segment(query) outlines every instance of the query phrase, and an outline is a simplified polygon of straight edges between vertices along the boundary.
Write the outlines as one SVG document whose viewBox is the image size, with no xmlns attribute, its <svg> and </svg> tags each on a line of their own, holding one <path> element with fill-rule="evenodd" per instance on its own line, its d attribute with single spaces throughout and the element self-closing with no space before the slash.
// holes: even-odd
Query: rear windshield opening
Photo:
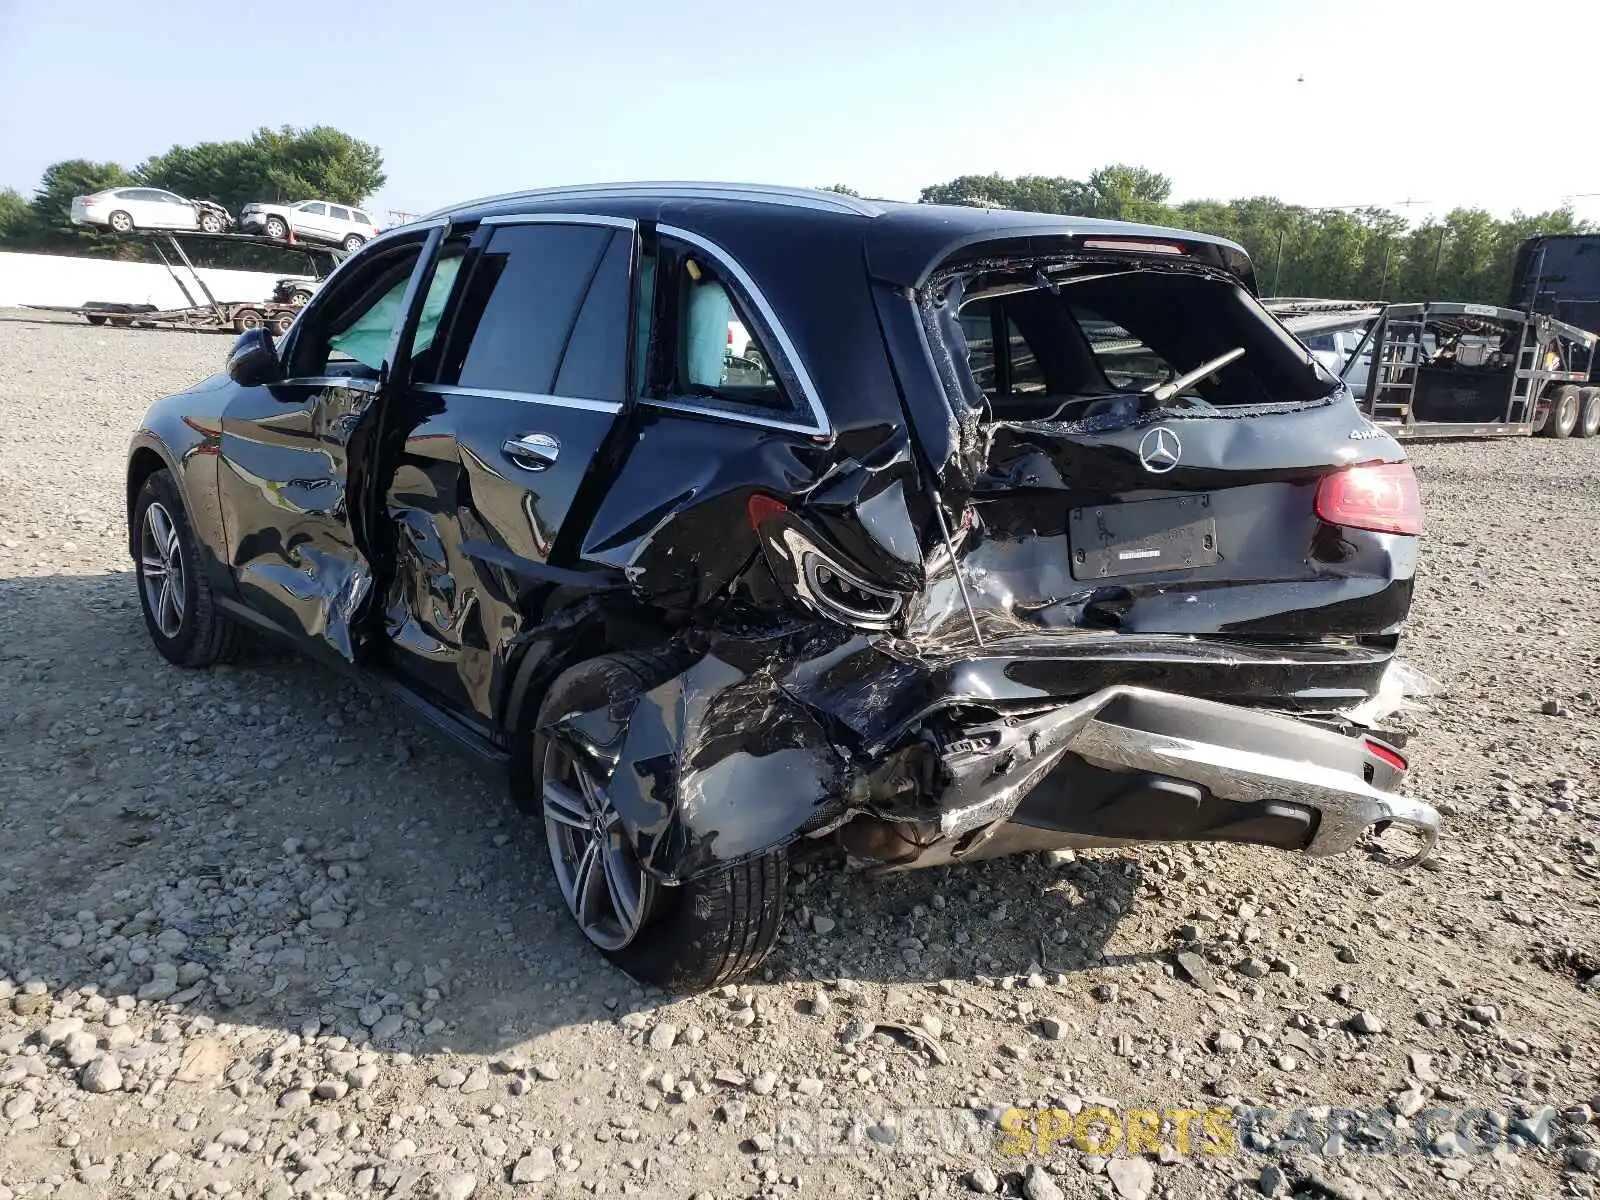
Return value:
<svg viewBox="0 0 1600 1200">
<path fill-rule="evenodd" d="M 1032 263 L 1023 268 L 964 276 L 954 281 L 940 315 L 941 329 L 957 363 L 965 363 L 967 401 L 1007 420 L 1078 419 L 1101 397 L 1156 393 L 1162 405 L 1184 407 L 1295 404 L 1323 398 L 1338 387 L 1337 381 L 1239 285 L 1216 277 L 1178 271 L 1097 266 L 1069 275 L 1045 275 Z M 1244 354 L 1205 378 L 1175 389 L 1167 387 L 1196 369 L 1238 349 Z"/>
</svg>

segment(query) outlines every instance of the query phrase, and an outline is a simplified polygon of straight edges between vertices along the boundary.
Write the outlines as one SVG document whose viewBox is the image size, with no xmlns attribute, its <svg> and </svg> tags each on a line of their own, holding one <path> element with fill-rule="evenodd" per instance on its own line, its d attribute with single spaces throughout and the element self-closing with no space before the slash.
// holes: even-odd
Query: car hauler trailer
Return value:
<svg viewBox="0 0 1600 1200">
<path fill-rule="evenodd" d="M 1588 386 L 1597 340 L 1596 335 L 1545 314 L 1481 304 L 1446 301 L 1387 305 L 1342 369 L 1347 379 L 1364 359 L 1371 364 L 1358 397 L 1368 418 L 1396 438 L 1412 440 L 1541 435 L 1556 438 L 1600 435 L 1600 388 Z"/>
<path fill-rule="evenodd" d="M 1590 386 L 1597 340 L 1596 334 L 1541 312 L 1461 302 L 1388 304 L 1300 299 L 1269 299 L 1262 303 L 1349 384 L 1370 420 L 1397 438 L 1413 440 L 1512 436 L 1591 437 L 1600 434 L 1600 387 Z M 1319 353 L 1317 338 L 1340 332 L 1338 355 Z"/>
<path fill-rule="evenodd" d="M 185 231 L 133 231 L 133 235 L 146 237 L 188 304 L 176 309 L 162 309 L 154 305 L 90 300 L 76 307 L 30 306 L 35 308 L 84 316 L 91 324 L 175 328 L 236 332 L 265 327 L 280 335 L 287 331 L 303 304 L 292 300 L 218 301 L 183 248 L 184 240 L 262 245 L 281 250 L 287 247 L 309 255 L 322 276 L 328 273 L 348 256 L 343 249 L 245 234 L 214 234 Z"/>
</svg>

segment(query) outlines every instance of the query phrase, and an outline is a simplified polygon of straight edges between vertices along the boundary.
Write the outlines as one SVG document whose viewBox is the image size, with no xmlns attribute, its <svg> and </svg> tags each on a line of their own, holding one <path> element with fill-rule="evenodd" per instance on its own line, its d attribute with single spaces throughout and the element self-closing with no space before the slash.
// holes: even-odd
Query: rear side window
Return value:
<svg viewBox="0 0 1600 1200">
<path fill-rule="evenodd" d="M 355 221 L 359 223 L 369 225 L 373 223 L 367 214 L 358 210 L 352 210 L 352 216 Z"/>
<path fill-rule="evenodd" d="M 1124 391 L 1135 391 L 1161 384 L 1181 373 L 1179 369 L 1127 329 L 1094 309 L 1069 303 L 1069 310 L 1073 319 L 1084 333 L 1101 371 L 1114 388 Z"/>
<path fill-rule="evenodd" d="M 983 299 L 963 307 L 960 316 L 960 325 L 967 344 L 969 370 L 982 391 L 989 396 L 1015 396 L 1045 392 L 1043 375 L 1036 356 L 1014 320 L 1000 305 Z"/>
<path fill-rule="evenodd" d="M 348 221 L 350 219 L 348 209 L 338 206 L 330 206 L 330 215 L 335 219 Z"/>
<path fill-rule="evenodd" d="M 628 236 L 604 226 L 533 224 L 495 228 L 472 273 L 463 296 L 445 381 L 466 388 L 545 395 L 559 394 L 620 401 L 626 360 Z M 592 312 L 584 302 L 597 283 Z M 610 253 L 613 240 L 623 242 L 621 251 Z"/>
<path fill-rule="evenodd" d="M 748 298 L 711 255 L 668 238 L 662 238 L 657 253 L 642 260 L 640 317 L 653 307 L 654 320 L 645 356 L 644 326 L 638 330 L 640 366 L 647 377 L 645 395 L 760 417 L 799 415 L 779 377 L 769 348 L 771 337 L 763 322 L 753 316 Z"/>
</svg>

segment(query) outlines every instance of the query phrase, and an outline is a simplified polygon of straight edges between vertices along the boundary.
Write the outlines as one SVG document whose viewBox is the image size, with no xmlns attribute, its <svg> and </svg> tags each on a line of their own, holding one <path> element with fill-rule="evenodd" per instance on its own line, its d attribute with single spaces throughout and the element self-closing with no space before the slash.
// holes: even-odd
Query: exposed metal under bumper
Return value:
<svg viewBox="0 0 1600 1200">
<path fill-rule="evenodd" d="M 1026 796 L 1071 754 L 1094 766 L 1184 781 L 1205 789 L 1216 799 L 1247 804 L 1271 801 L 1303 806 L 1318 814 L 1306 852 L 1320 857 L 1350 850 L 1368 828 L 1384 822 L 1414 830 L 1425 845 L 1404 866 L 1424 859 L 1436 842 L 1440 816 L 1430 806 L 1375 785 L 1398 786 L 1402 774 L 1371 749 L 1366 741 L 1278 714 L 1148 689 L 1114 686 L 1045 713 L 964 729 L 962 737 L 947 746 L 943 760 L 953 782 L 939 797 L 939 834 L 980 844 L 1010 820 Z"/>
</svg>

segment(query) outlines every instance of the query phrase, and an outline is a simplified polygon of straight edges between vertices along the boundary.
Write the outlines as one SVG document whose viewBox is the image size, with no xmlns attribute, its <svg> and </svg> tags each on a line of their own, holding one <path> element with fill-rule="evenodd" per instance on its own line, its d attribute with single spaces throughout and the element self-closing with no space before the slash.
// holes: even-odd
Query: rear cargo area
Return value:
<svg viewBox="0 0 1600 1200">
<path fill-rule="evenodd" d="M 930 341 L 955 386 L 951 400 L 974 443 L 970 498 L 951 538 L 959 573 L 943 554 L 912 626 L 912 640 L 926 653 L 958 655 L 982 647 L 1039 654 L 1074 638 L 1074 653 L 1165 657 L 1185 638 L 1237 644 L 1243 660 L 1295 648 L 1333 659 L 1386 659 L 1410 604 L 1417 540 L 1408 533 L 1334 524 L 1318 509 L 1330 478 L 1360 466 L 1403 461 L 1399 447 L 1366 425 L 1344 388 L 1239 283 L 1219 271 L 1160 262 L 1009 260 L 964 267 L 932 282 L 922 312 Z"/>
</svg>

